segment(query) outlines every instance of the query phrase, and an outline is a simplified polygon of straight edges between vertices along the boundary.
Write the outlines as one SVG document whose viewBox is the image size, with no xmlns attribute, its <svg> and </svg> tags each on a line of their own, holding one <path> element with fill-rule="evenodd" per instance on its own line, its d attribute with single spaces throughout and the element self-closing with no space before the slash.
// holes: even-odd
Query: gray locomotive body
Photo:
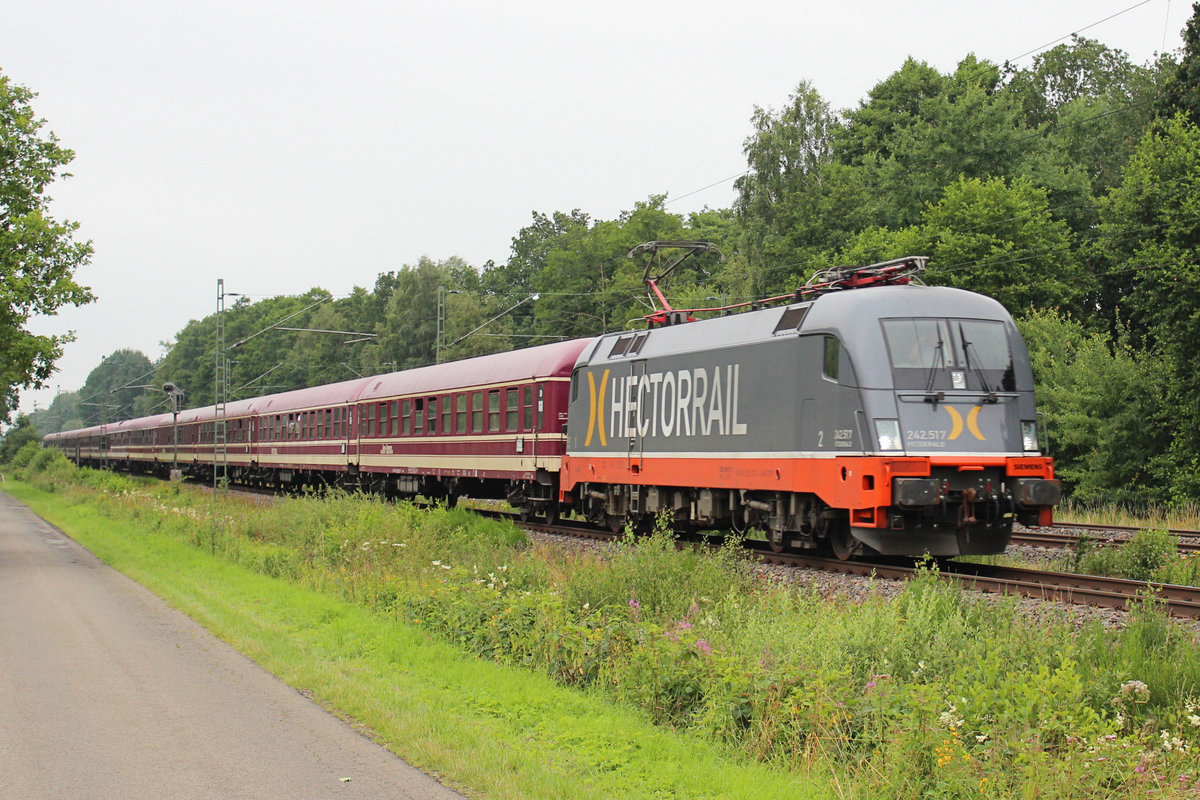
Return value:
<svg viewBox="0 0 1200 800">
<path fill-rule="evenodd" d="M 942 556 L 1000 552 L 1007 546 L 1014 520 L 1046 524 L 1059 492 L 1051 461 L 1040 453 L 1029 356 L 1009 314 L 994 300 L 959 289 L 906 285 L 827 292 L 810 301 L 685 324 L 603 336 L 582 351 L 574 371 L 561 490 L 591 517 L 618 525 L 669 509 L 680 519 L 703 525 L 762 528 L 776 548 L 828 546 L 845 558 L 869 548 L 880 553 Z"/>
</svg>

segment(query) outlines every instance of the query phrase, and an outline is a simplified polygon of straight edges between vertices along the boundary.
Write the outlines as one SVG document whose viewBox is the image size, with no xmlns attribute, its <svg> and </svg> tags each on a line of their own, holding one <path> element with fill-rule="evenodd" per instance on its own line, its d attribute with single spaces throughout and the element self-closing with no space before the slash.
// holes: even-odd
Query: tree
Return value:
<svg viewBox="0 0 1200 800">
<path fill-rule="evenodd" d="M 41 441 L 41 434 L 28 415 L 18 415 L 15 425 L 9 428 L 0 440 L 0 464 L 6 464 L 10 462 L 20 449 L 28 443 Z"/>
<path fill-rule="evenodd" d="M 1090 276 L 1084 273 L 1072 248 L 1073 236 L 1065 222 L 1053 219 L 1048 209 L 1046 192 L 1022 177 L 1009 182 L 1001 178 L 985 179 L 963 179 L 946 187 L 943 198 L 924 213 L 922 236 L 932 260 L 928 280 L 975 291 L 995 298 L 1016 315 L 1034 308 L 1060 308 L 1068 311 L 1078 307 L 1091 288 Z"/>
<path fill-rule="evenodd" d="M 1184 33 L 1184 54 L 1173 76 L 1167 81 L 1162 93 L 1160 111 L 1165 118 L 1181 112 L 1187 116 L 1193 124 L 1200 125 L 1200 2 L 1194 2 L 1193 7 L 1193 15 L 1186 25 Z"/>
<path fill-rule="evenodd" d="M 74 273 L 89 262 L 92 251 L 91 243 L 73 241 L 78 223 L 57 221 L 47 212 L 51 198 L 44 192 L 55 179 L 69 175 L 61 170 L 73 159 L 73 151 L 60 146 L 53 132 L 42 132 L 45 121 L 36 117 L 29 101 L 36 95 L 0 73 L 0 419 L 8 419 L 18 402 L 20 389 L 44 387 L 65 344 L 75 338 L 72 333 L 44 336 L 35 335 L 24 327 L 34 315 L 53 315 L 63 304 L 82 305 L 94 299 L 89 289 L 74 282 Z"/>
<path fill-rule="evenodd" d="M 801 80 L 780 112 L 755 106 L 751 121 L 754 131 L 743 143 L 749 171 L 737 180 L 735 209 L 743 228 L 743 250 L 752 268 L 746 291 L 757 296 L 774 288 L 787 279 L 794 265 L 808 261 L 812 254 L 835 244 L 847 224 L 856 229 L 863 211 L 872 207 L 859 182 L 830 181 L 828 172 L 833 163 L 832 144 L 840 123 L 811 82 Z M 854 198 L 838 197 L 841 213 L 827 215 L 829 197 L 844 195 L 847 188 L 853 189 Z"/>
<path fill-rule="evenodd" d="M 100 364 L 90 372 L 80 392 L 79 404 L 82 417 L 90 424 L 113 422 L 134 418 L 141 409 L 135 409 L 135 403 L 138 398 L 149 393 L 145 387 L 154 385 L 154 367 L 148 358 L 140 351 L 123 348 L 104 358 Z"/>
<path fill-rule="evenodd" d="M 1176 412 L 1169 424 L 1174 433 L 1172 451 L 1176 468 L 1172 475 L 1177 497 L 1200 499 L 1200 422 L 1193 412 L 1200 387 L 1200 317 L 1195 310 L 1200 307 L 1200 130 L 1181 113 L 1147 133 L 1124 172 L 1122 183 L 1103 201 L 1100 210 L 1101 225 L 1094 249 L 1105 268 L 1104 300 L 1110 315 L 1128 321 L 1133 343 L 1144 351 L 1162 353 L 1174 367 L 1171 408 Z"/>
<path fill-rule="evenodd" d="M 1165 500 L 1171 435 L 1167 420 L 1170 367 L 1163 359 L 1132 350 L 1122 333 L 1115 342 L 1104 332 L 1089 332 L 1086 327 L 1068 316 L 1043 309 L 1017 321 L 1029 349 L 1037 390 L 1038 408 L 1045 414 L 1057 476 L 1067 482 L 1075 497 L 1083 502 L 1140 504 Z"/>
</svg>

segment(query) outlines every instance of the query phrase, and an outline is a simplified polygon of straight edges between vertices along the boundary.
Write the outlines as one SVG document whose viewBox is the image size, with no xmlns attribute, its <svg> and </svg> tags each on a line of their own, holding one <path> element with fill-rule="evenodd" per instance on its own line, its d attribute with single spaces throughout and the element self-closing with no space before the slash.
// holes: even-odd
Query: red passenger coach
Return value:
<svg viewBox="0 0 1200 800">
<path fill-rule="evenodd" d="M 558 509 L 558 476 L 564 452 L 570 376 L 580 352 L 595 340 L 582 339 L 232 402 L 225 406 L 225 444 L 218 448 L 214 406 L 184 410 L 178 414 L 178 464 L 191 477 L 210 479 L 219 460 L 224 462 L 231 482 L 274 487 L 340 485 L 366 489 L 390 496 L 424 495 L 453 503 L 459 495 L 507 499 L 524 512 L 555 516 Z M 166 414 L 47 436 L 44 442 L 81 464 L 165 475 L 175 458 L 172 415 Z"/>
<path fill-rule="evenodd" d="M 593 340 L 585 338 L 369 378 L 356 403 L 357 468 L 384 492 L 405 495 L 417 494 L 454 500 L 458 496 L 505 498 L 526 513 L 556 514 L 557 508 L 557 478 L 564 452 L 570 376 L 578 355 Z"/>
</svg>

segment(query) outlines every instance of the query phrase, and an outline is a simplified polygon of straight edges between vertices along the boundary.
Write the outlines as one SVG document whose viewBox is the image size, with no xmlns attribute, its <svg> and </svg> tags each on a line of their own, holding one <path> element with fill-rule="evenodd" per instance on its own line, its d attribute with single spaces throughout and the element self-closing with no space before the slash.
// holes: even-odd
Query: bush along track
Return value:
<svg viewBox="0 0 1200 800">
<path fill-rule="evenodd" d="M 79 470 L 50 454 L 18 456 L 17 474 L 38 490 L 58 495 L 46 508 L 80 506 L 166 541 L 364 609 L 386 631 L 381 642 L 347 639 L 345 659 L 386 649 L 389 636 L 453 647 L 465 663 L 506 675 L 515 667 L 551 692 L 628 713 L 711 755 L 664 772 L 639 728 L 596 730 L 573 711 L 552 718 L 478 677 L 456 686 L 432 667 L 417 683 L 448 686 L 461 713 L 496 722 L 541 765 L 555 759 L 559 774 L 581 771 L 558 788 L 497 788 L 482 769 L 460 779 L 491 796 L 727 796 L 950 797 L 1200 797 L 1200 647 L 1190 630 L 1172 624 L 1152 597 L 1136 604 L 1122 630 L 1021 615 L 1014 603 L 987 604 L 921 573 L 895 598 L 846 603 L 760 582 L 733 545 L 715 553 L 676 549 L 669 532 L 623 541 L 604 555 L 530 544 L 516 527 L 453 510 L 389 506 L 367 497 L 298 498 L 263 507 L 231 497 L 217 501 L 199 491 Z M 404 741 L 403 731 L 379 733 L 425 766 L 470 765 L 471 756 L 433 755 Z M 380 731 L 379 715 L 343 707 Z M 527 747 L 532 742 L 556 741 L 560 750 Z M 370 668 L 387 673 L 387 659 Z"/>
</svg>

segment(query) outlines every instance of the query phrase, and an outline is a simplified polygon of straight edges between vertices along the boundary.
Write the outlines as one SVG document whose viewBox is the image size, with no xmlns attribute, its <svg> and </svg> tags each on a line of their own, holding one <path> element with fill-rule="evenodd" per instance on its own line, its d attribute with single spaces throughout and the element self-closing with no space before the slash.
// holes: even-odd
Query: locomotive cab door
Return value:
<svg viewBox="0 0 1200 800">
<path fill-rule="evenodd" d="M 630 372 L 625 392 L 624 405 L 627 452 L 627 470 L 635 475 L 641 471 L 644 453 L 645 435 L 648 425 L 643 422 L 649 420 L 651 411 L 642 409 L 638 406 L 642 398 L 641 381 L 647 377 L 647 363 L 644 358 L 630 363 Z"/>
</svg>

